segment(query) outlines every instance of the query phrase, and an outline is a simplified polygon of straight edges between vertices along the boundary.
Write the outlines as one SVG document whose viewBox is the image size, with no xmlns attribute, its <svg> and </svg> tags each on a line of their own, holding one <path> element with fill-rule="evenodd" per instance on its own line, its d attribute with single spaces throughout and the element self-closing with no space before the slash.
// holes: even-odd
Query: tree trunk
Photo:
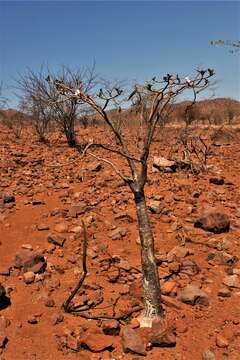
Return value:
<svg viewBox="0 0 240 360">
<path fill-rule="evenodd" d="M 66 136 L 67 142 L 70 147 L 75 147 L 77 144 L 75 130 L 75 121 L 73 120 L 68 120 L 64 127 L 64 131 Z"/>
<path fill-rule="evenodd" d="M 144 191 L 143 190 L 139 192 L 134 192 L 134 198 L 136 206 L 139 228 L 139 232 L 141 244 L 141 257 L 143 280 L 143 288 L 144 306 L 144 310 L 139 319 L 141 327 L 151 327 L 153 319 L 162 318 L 164 313 L 161 303 L 161 295 L 159 279 L 157 267 L 154 254 L 154 239 L 152 231 L 149 220 L 148 212 L 146 204 Z"/>
</svg>

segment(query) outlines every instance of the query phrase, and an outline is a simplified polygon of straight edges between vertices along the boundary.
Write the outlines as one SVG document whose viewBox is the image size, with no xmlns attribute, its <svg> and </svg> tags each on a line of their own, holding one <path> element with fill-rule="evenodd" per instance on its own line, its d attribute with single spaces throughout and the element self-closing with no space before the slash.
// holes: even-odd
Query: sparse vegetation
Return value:
<svg viewBox="0 0 240 360">
<path fill-rule="evenodd" d="M 64 96 L 64 93 L 60 93 L 54 85 L 46 81 L 47 76 L 57 77 L 60 83 L 62 82 L 67 83 L 69 87 L 83 86 L 88 92 L 94 86 L 95 82 L 94 65 L 93 67 L 82 71 L 78 70 L 74 71 L 64 65 L 59 73 L 50 73 L 47 68 L 45 71 L 43 67 L 38 73 L 28 69 L 26 74 L 22 75 L 18 81 L 18 86 L 21 91 L 21 97 L 25 107 L 25 111 L 32 117 L 34 128 L 41 141 L 45 141 L 45 134 L 51 121 L 55 122 L 60 130 L 66 137 L 67 142 L 70 147 L 75 147 L 77 143 L 75 127 L 76 121 L 79 116 L 81 117 L 81 111 L 85 112 L 86 110 L 81 103 L 71 98 L 67 100 Z"/>
</svg>

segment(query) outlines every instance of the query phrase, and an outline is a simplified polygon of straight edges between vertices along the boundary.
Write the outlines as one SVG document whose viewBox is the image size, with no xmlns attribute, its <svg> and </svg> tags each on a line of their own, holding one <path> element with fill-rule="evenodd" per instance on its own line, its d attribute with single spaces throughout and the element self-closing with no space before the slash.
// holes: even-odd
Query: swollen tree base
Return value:
<svg viewBox="0 0 240 360">
<path fill-rule="evenodd" d="M 144 303 L 144 309 L 137 319 L 138 319 L 141 328 L 151 328 L 152 326 L 153 321 L 156 320 L 163 319 L 164 317 L 164 313 L 163 309 L 161 305 L 157 307 L 153 306 L 147 299 L 145 299 Z"/>
<path fill-rule="evenodd" d="M 140 328 L 152 328 L 152 324 L 154 320 L 159 320 L 164 318 L 161 316 L 152 315 L 150 316 L 145 314 L 145 311 L 143 311 L 143 312 L 137 319 L 140 325 Z"/>
</svg>

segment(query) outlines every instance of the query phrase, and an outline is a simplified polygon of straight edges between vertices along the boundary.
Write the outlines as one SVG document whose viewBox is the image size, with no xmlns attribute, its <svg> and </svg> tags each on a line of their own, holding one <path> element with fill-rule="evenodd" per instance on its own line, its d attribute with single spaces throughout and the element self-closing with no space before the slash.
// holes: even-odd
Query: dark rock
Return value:
<svg viewBox="0 0 240 360">
<path fill-rule="evenodd" d="M 34 205 L 35 206 L 44 204 L 44 201 L 36 199 L 32 200 L 32 205 Z"/>
<path fill-rule="evenodd" d="M 4 330 L 0 330 L 0 349 L 4 349 L 5 348 L 7 343 L 8 343 L 8 338 Z"/>
<path fill-rule="evenodd" d="M 99 172 L 103 167 L 103 165 L 99 162 L 95 162 L 97 163 L 93 163 L 89 166 L 89 170 L 95 172 Z"/>
<path fill-rule="evenodd" d="M 34 315 L 29 315 L 27 319 L 27 321 L 29 324 L 33 324 L 34 325 L 38 323 L 38 320 L 36 316 Z"/>
<path fill-rule="evenodd" d="M 210 183 L 217 185 L 223 185 L 224 183 L 224 179 L 221 177 L 213 177 L 215 178 L 210 178 L 209 180 L 209 184 Z"/>
<path fill-rule="evenodd" d="M 6 291 L 3 285 L 1 283 L 0 285 L 0 310 L 4 309 L 10 305 L 11 303 L 9 298 L 6 293 Z"/>
<path fill-rule="evenodd" d="M 7 194 L 3 195 L 3 200 L 4 204 L 13 203 L 15 203 L 15 197 L 12 195 Z"/>
<path fill-rule="evenodd" d="M 217 234 L 225 232 L 228 232 L 230 228 L 230 221 L 229 217 L 225 214 L 219 211 L 212 210 L 207 212 L 201 217 L 196 220 L 194 224 L 195 228 L 201 228 L 206 231 L 212 232 Z"/>
</svg>

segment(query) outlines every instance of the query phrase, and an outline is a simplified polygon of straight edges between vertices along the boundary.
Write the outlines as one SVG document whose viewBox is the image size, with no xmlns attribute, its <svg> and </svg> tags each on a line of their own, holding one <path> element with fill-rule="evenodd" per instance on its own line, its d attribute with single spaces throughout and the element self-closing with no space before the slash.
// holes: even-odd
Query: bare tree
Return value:
<svg viewBox="0 0 240 360">
<path fill-rule="evenodd" d="M 16 111 L 13 110 L 11 113 L 4 113 L 2 117 L 2 123 L 14 134 L 17 139 L 20 139 L 22 132 L 24 128 L 25 122 L 25 117 L 23 113 Z"/>
<path fill-rule="evenodd" d="M 164 123 L 169 111 L 169 104 L 178 96 L 184 92 L 191 91 L 195 100 L 198 93 L 208 87 L 209 83 L 209 78 L 214 75 L 214 71 L 210 69 L 206 70 L 198 70 L 192 79 L 186 78 L 182 78 L 168 74 L 159 81 L 155 76 L 152 80 L 141 87 L 135 86 L 133 90 L 125 100 L 130 102 L 133 98 L 142 100 L 147 94 L 151 94 L 146 118 L 143 125 L 144 130 L 142 134 L 142 146 L 132 150 L 133 139 L 129 139 L 129 132 L 127 128 L 122 128 L 116 125 L 111 117 L 111 112 L 107 111 L 108 106 L 124 96 L 123 90 L 119 88 L 115 88 L 111 90 L 106 90 L 100 89 L 97 95 L 98 99 L 92 96 L 85 91 L 83 87 L 71 87 L 67 84 L 56 79 L 49 79 L 50 82 L 55 85 L 59 92 L 64 93 L 67 99 L 72 99 L 86 103 L 98 113 L 109 128 L 115 140 L 114 146 L 105 140 L 101 144 L 97 144 L 92 141 L 85 148 L 83 154 L 87 153 L 93 157 L 110 165 L 132 191 L 137 213 L 139 231 L 141 246 L 141 259 L 143 279 L 144 310 L 139 319 L 140 323 L 142 327 L 150 327 L 154 319 L 163 317 L 164 313 L 161 302 L 161 294 L 157 267 L 155 259 L 154 246 L 154 238 L 152 229 L 150 224 L 144 189 L 147 181 L 148 163 L 150 148 L 157 125 L 160 122 Z M 124 161 L 127 166 L 127 170 L 123 167 L 119 168 L 115 162 L 104 157 L 100 157 L 90 150 L 96 148 L 101 148 L 108 153 L 120 156 Z"/>
<path fill-rule="evenodd" d="M 26 106 L 28 114 L 32 115 L 34 127 L 41 140 L 45 139 L 44 135 L 48 127 L 50 121 L 53 120 L 57 123 L 60 129 L 65 135 L 69 146 L 73 147 L 76 146 L 77 142 L 75 130 L 75 122 L 81 110 L 81 108 L 84 104 L 76 98 L 70 98 L 66 100 L 64 92 L 58 91 L 58 87 L 45 79 L 48 79 L 47 75 L 59 79 L 59 81 L 65 83 L 69 88 L 82 86 L 86 92 L 90 91 L 95 82 L 94 65 L 91 69 L 79 70 L 74 71 L 63 65 L 59 73 L 51 73 L 48 69 L 44 70 L 43 66 L 39 72 L 28 70 L 26 74 L 22 75 L 17 82 L 22 93 L 21 97 Z"/>
</svg>

